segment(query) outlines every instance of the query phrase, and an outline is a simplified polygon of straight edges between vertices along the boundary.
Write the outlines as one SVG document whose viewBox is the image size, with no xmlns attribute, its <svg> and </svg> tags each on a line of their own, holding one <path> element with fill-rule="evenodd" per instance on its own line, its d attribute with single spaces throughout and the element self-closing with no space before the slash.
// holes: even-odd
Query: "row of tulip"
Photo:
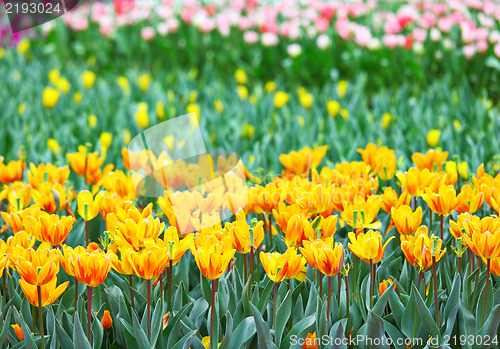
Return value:
<svg viewBox="0 0 500 349">
<path fill-rule="evenodd" d="M 496 335 L 500 321 L 499 291 L 500 261 L 500 175 L 486 173 L 483 164 L 471 178 L 453 161 L 446 162 L 449 153 L 435 150 L 412 154 L 415 167 L 396 173 L 395 151 L 369 143 L 365 149 L 358 149 L 363 161 L 344 162 L 319 168 L 328 148 L 307 148 L 279 156 L 285 171 L 265 185 L 253 184 L 246 193 L 247 204 L 222 226 L 220 219 L 225 194 L 211 190 L 208 182 L 198 191 L 182 191 L 186 183 L 179 182 L 177 191 L 166 191 L 164 196 L 150 203 L 137 196 L 132 174 L 111 168 L 98 153 L 84 150 L 68 155 L 69 166 L 58 167 L 51 164 L 31 164 L 27 172 L 24 160 L 0 161 L 3 189 L 0 195 L 4 234 L 10 235 L 1 241 L 3 282 L 1 343 L 8 339 L 14 347 L 42 345 L 87 347 L 116 346 L 216 347 L 219 340 L 221 347 L 294 347 L 291 337 L 308 338 L 303 347 L 318 347 L 318 339 L 325 335 L 348 339 L 360 337 L 391 339 L 397 348 L 405 347 L 411 339 L 420 338 L 430 345 L 447 345 L 451 337 L 475 339 L 460 342 L 460 348 L 488 348 L 498 344 Z M 83 178 L 90 190 L 75 191 L 66 182 L 71 172 Z M 135 161 L 133 155 L 124 150 L 124 166 L 129 169 Z M 187 181 L 195 163 L 176 176 Z M 235 161 L 231 158 L 219 158 L 220 168 Z M 84 223 L 80 225 L 72 207 L 76 198 L 76 211 Z M 174 207 L 175 197 L 181 195 L 183 205 Z M 19 296 L 19 287 L 33 310 Z M 248 173 L 249 179 L 258 183 L 260 179 Z M 11 315 L 16 322 L 9 331 Z M 87 322 L 87 335 L 80 325 Z M 135 285 L 138 279 L 144 280 L 138 289 Z M 359 347 L 370 347 L 369 343 L 359 343 Z M 81 283 L 88 289 L 85 297 Z M 201 271 L 199 279 L 193 269 Z M 456 253 L 446 254 L 449 247 Z M 86 298 L 87 310 L 82 309 Z"/>
</svg>

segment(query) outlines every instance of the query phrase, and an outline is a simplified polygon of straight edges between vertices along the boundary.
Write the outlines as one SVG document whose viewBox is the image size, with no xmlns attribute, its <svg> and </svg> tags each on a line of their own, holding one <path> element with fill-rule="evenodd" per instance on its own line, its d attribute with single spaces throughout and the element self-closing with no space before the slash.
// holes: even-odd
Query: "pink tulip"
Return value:
<svg viewBox="0 0 500 349">
<path fill-rule="evenodd" d="M 143 40 L 147 41 L 151 41 L 154 37 L 156 33 L 155 29 L 151 27 L 145 27 L 141 29 L 141 36 Z"/>
</svg>

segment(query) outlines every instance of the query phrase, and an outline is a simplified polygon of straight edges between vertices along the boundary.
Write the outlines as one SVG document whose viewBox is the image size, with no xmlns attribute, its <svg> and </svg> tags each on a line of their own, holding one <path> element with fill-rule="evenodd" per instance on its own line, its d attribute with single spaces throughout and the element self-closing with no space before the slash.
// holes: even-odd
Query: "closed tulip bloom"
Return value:
<svg viewBox="0 0 500 349">
<path fill-rule="evenodd" d="M 13 182 L 21 180 L 23 175 L 24 169 L 26 168 L 26 164 L 24 160 L 11 160 L 6 164 L 0 161 L 0 182 L 3 184 L 9 184 Z"/>
<path fill-rule="evenodd" d="M 28 223 L 27 230 L 34 235 L 37 240 L 48 243 L 52 246 L 62 246 L 73 226 L 75 220 L 72 216 L 60 217 L 57 215 L 41 215 L 38 219 L 30 216 L 28 218 Z"/>
<path fill-rule="evenodd" d="M 440 186 L 437 192 L 433 192 L 428 188 L 425 189 L 425 194 L 422 194 L 422 198 L 428 205 L 431 210 L 435 213 L 442 216 L 447 215 L 453 211 L 458 206 L 462 199 L 465 193 L 461 193 L 457 196 L 454 188 L 451 184 L 447 186 Z"/>
<path fill-rule="evenodd" d="M 469 185 L 464 185 L 461 189 L 461 193 L 465 193 L 462 199 L 458 205 L 455 209 L 456 212 L 461 213 L 466 213 L 475 214 L 481 207 L 484 201 L 483 193 L 482 193 L 477 189 Z"/>
<path fill-rule="evenodd" d="M 380 233 L 371 230 L 366 233 L 361 233 L 357 236 L 353 233 L 349 233 L 349 238 L 350 242 L 348 246 L 352 253 L 353 253 L 366 263 L 370 263 L 370 260 L 372 260 L 374 264 L 380 262 L 384 255 L 386 245 L 394 238 L 394 236 L 390 237 L 383 245 L 382 242 L 382 237 Z"/>
<path fill-rule="evenodd" d="M 393 280 L 389 278 L 390 279 L 385 280 L 385 279 L 381 282 L 379 284 L 379 294 L 382 295 L 392 283 L 394 283 L 393 288 L 396 289 L 396 284 Z"/>
<path fill-rule="evenodd" d="M 412 159 L 416 166 L 419 170 L 426 169 L 433 171 L 441 171 L 442 167 L 448 156 L 448 152 L 444 151 L 444 152 L 433 149 L 430 149 L 424 154 L 417 152 L 412 155 Z"/>
<path fill-rule="evenodd" d="M 56 301 L 62 294 L 67 288 L 69 281 L 67 281 L 57 287 L 57 277 L 54 277 L 47 283 L 43 285 L 40 285 L 41 293 L 41 305 L 42 307 L 50 305 Z M 39 306 L 38 290 L 36 286 L 30 284 L 23 279 L 19 279 L 19 283 L 24 294 L 29 303 L 34 306 Z"/>
<path fill-rule="evenodd" d="M 265 213 L 272 213 L 273 210 L 278 208 L 279 204 L 284 201 L 286 195 L 285 188 L 279 187 L 274 183 L 268 183 L 263 189 L 258 192 L 258 202 L 254 203 L 253 212 L 258 214 Z M 263 188 L 257 185 L 256 188 Z"/>
<path fill-rule="evenodd" d="M 259 258 L 264 269 L 268 277 L 274 282 L 280 282 L 284 280 L 286 275 L 288 271 L 288 264 L 283 254 L 276 252 L 260 252 Z"/>
<path fill-rule="evenodd" d="M 302 191 L 296 201 L 302 207 L 307 209 L 312 214 L 317 214 L 322 213 L 328 210 L 331 204 L 333 193 L 333 186 L 325 186 L 321 184 L 313 185 L 309 188 Z"/>
<path fill-rule="evenodd" d="M 424 272 L 429 269 L 432 265 L 432 252 L 433 244 L 432 235 L 430 238 L 427 234 L 427 229 L 423 229 L 421 234 L 416 235 L 414 246 L 414 253 L 416 261 L 420 271 Z M 446 248 L 442 249 L 442 240 L 438 238 L 436 253 L 436 262 L 438 262 L 444 255 L 446 251 Z"/>
<path fill-rule="evenodd" d="M 422 210 L 420 206 L 418 206 L 414 213 L 410 206 L 406 205 L 403 205 L 398 208 L 392 208 L 391 212 L 391 216 L 397 230 L 401 234 L 406 235 L 410 235 L 414 233 L 421 224 L 423 215 Z"/>
<path fill-rule="evenodd" d="M 89 191 L 84 190 L 79 193 L 77 197 L 78 209 L 77 208 L 78 213 L 85 221 L 89 221 L 95 218 L 99 213 L 104 199 L 104 195 L 102 193 L 98 193 L 94 199 L 93 195 Z"/>
<path fill-rule="evenodd" d="M 273 216 L 278 226 L 282 231 L 286 231 L 287 225 L 291 217 L 296 215 L 301 216 L 308 218 L 310 215 L 307 209 L 301 208 L 298 204 L 294 203 L 290 205 L 287 205 L 283 202 L 278 205 L 278 208 L 273 210 Z"/>
<path fill-rule="evenodd" d="M 25 340 L 24 339 L 23 330 L 22 332 L 22 327 L 18 324 L 14 324 L 10 326 L 15 330 L 16 334 L 21 341 Z"/>
<path fill-rule="evenodd" d="M 232 246 L 231 237 L 220 235 L 221 239 L 214 235 L 197 234 L 194 239 L 190 244 L 190 248 L 195 258 L 198 267 L 204 276 L 209 279 L 214 280 L 220 278 L 226 270 L 236 251 Z"/>
<path fill-rule="evenodd" d="M 287 265 L 287 269 L 285 273 L 285 279 L 292 279 L 296 278 L 300 279 L 299 275 L 301 274 L 304 267 L 306 263 L 306 259 L 302 255 L 297 253 L 299 251 L 295 248 L 288 248 L 283 255 L 286 261 Z"/>
<path fill-rule="evenodd" d="M 125 223 L 119 222 L 117 224 L 117 228 L 113 231 L 111 231 L 110 237 L 114 242 L 116 244 L 120 246 L 128 246 L 137 251 L 146 246 L 153 244 L 158 238 L 160 234 L 164 231 L 165 223 L 160 223 L 160 218 L 153 218 L 153 215 L 146 218 L 142 218 L 137 224 L 133 219 L 127 219 Z"/>
<path fill-rule="evenodd" d="M 299 249 L 310 266 L 318 270 L 325 275 L 330 276 L 334 276 L 338 274 L 342 268 L 344 257 L 344 248 L 339 242 L 335 243 L 332 237 L 322 240 L 317 240 L 313 242 L 304 241 L 304 247 Z"/>
<path fill-rule="evenodd" d="M 308 219 L 302 216 L 295 215 L 291 217 L 287 225 L 284 238 L 285 242 L 288 247 L 300 247 L 303 241 L 313 237 L 314 235 L 314 230 L 311 223 Z"/>
<path fill-rule="evenodd" d="M 31 248 L 25 249 L 21 247 L 15 247 L 9 254 L 9 259 L 15 266 L 16 270 L 21 276 L 24 281 L 32 285 L 37 286 L 43 285 L 51 281 L 56 276 L 59 271 L 59 255 L 57 250 L 50 250 L 47 245 L 42 244 L 37 250 Z"/>
<path fill-rule="evenodd" d="M 243 210 L 240 210 L 237 215 L 237 219 L 233 223 L 227 222 L 225 225 L 225 230 L 228 232 L 232 239 L 232 246 L 240 253 L 244 254 L 249 253 L 252 245 L 256 250 L 260 245 L 264 238 L 263 222 L 259 221 L 253 229 L 253 246 L 250 237 L 250 232 L 251 226 L 247 224 L 245 215 Z"/>
<path fill-rule="evenodd" d="M 74 249 L 65 245 L 63 248 L 64 254 L 62 261 L 63 267 L 68 274 L 73 276 L 80 282 L 90 287 L 96 287 L 104 282 L 111 268 L 111 255 L 100 250 L 99 248 L 91 251 L 79 246 Z"/>
<path fill-rule="evenodd" d="M 482 232 L 480 228 L 475 228 L 470 237 L 466 235 L 463 235 L 463 238 L 472 251 L 479 257 L 487 259 L 491 259 L 500 257 L 500 229 L 497 228 L 496 230 L 492 231 L 487 230 Z"/>
<path fill-rule="evenodd" d="M 309 170 L 317 167 L 321 162 L 323 158 L 326 154 L 328 147 L 326 146 L 322 146 L 314 149 L 314 150 L 309 147 L 305 147 L 298 151 L 292 151 L 288 154 L 282 154 L 279 156 L 279 160 L 287 172 L 299 175 L 305 173 Z"/>
<path fill-rule="evenodd" d="M 113 321 L 111 316 L 109 310 L 104 310 L 104 312 L 103 316 L 101 320 L 101 324 L 102 324 L 104 330 L 111 328 L 113 324 Z"/>
<path fill-rule="evenodd" d="M 353 203 L 351 204 L 346 201 L 343 202 L 343 211 L 341 214 L 341 218 L 350 226 L 356 229 L 359 234 L 364 228 L 372 229 L 378 229 L 382 226 L 380 221 L 375 221 L 381 206 L 381 202 L 378 196 L 374 195 L 365 200 L 361 195 L 357 195 L 354 199 Z"/>
<path fill-rule="evenodd" d="M 421 195 L 426 187 L 427 187 L 434 181 L 435 177 L 435 173 L 431 172 L 429 169 L 425 168 L 424 169 L 410 168 L 407 172 L 403 173 L 397 173 L 396 175 L 405 191 L 407 191 L 409 195 L 413 197 Z"/>
</svg>

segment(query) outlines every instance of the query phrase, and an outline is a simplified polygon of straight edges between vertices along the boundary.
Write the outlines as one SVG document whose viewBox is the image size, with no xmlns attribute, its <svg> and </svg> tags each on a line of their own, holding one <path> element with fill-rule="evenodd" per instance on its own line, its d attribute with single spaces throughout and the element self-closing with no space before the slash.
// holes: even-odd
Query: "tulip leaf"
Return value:
<svg viewBox="0 0 500 349">
<path fill-rule="evenodd" d="M 290 291 L 288 291 L 285 297 L 281 302 L 277 310 L 276 327 L 276 343 L 280 343 L 286 325 L 290 317 L 292 309 L 292 296 Z"/>
<path fill-rule="evenodd" d="M 375 304 L 373 308 L 373 312 L 379 316 L 382 317 L 384 312 L 385 311 L 387 302 L 393 292 L 394 294 L 395 292 L 393 288 L 394 282 L 392 282 L 387 288 L 385 292 L 381 295 Z"/>
<path fill-rule="evenodd" d="M 172 348 L 173 349 L 186 349 L 190 348 L 193 336 L 197 333 L 197 330 L 192 330 L 182 337 Z"/>
<path fill-rule="evenodd" d="M 97 349 L 101 348 L 104 332 L 104 330 L 101 322 L 93 312 L 92 315 L 92 326 L 91 324 L 92 332 L 92 347 Z"/>
<path fill-rule="evenodd" d="M 403 315 L 405 311 L 405 307 L 398 296 L 396 292 L 391 292 L 388 300 L 391 311 L 394 318 L 399 328 L 401 328 Z"/>
<path fill-rule="evenodd" d="M 134 331 L 133 327 L 122 318 L 119 318 L 120 322 L 123 329 L 123 334 L 127 347 L 129 347 L 133 348 L 137 346 L 137 339 L 135 338 Z"/>
<path fill-rule="evenodd" d="M 256 332 L 256 328 L 255 321 L 253 317 L 248 317 L 243 319 L 237 327 L 233 333 L 230 343 L 228 347 L 231 348 L 243 348 L 247 347 L 247 344 L 250 343 Z"/>
<path fill-rule="evenodd" d="M 85 334 L 82 327 L 78 314 L 75 314 L 74 318 L 73 339 L 74 348 L 77 349 L 91 349 L 91 347 L 86 335 Z"/>
<path fill-rule="evenodd" d="M 7 338 L 7 336 L 10 326 L 10 322 L 12 311 L 12 307 L 8 307 L 8 309 L 6 313 L 5 318 L 2 324 L 2 328 L 0 334 L 0 347 L 4 347 L 4 344 Z"/>
<path fill-rule="evenodd" d="M 414 284 L 413 288 L 415 292 L 415 301 L 419 315 L 423 323 L 424 328 L 427 328 L 428 334 L 435 338 L 439 336 L 440 332 L 436 323 L 429 310 L 425 304 L 419 292 L 418 293 Z"/>
<path fill-rule="evenodd" d="M 177 313 L 171 318 L 169 323 L 166 328 L 162 331 L 162 335 L 167 341 L 167 347 L 173 346 L 176 342 L 178 338 L 180 329 L 179 323 L 186 315 L 191 309 L 193 305 L 192 303 L 188 303 Z"/>
<path fill-rule="evenodd" d="M 259 300 L 257 304 L 257 309 L 261 312 L 263 311 L 264 307 L 267 303 L 270 294 L 273 289 L 274 284 L 271 280 L 266 278 L 267 282 L 265 287 L 260 296 Z"/>
<path fill-rule="evenodd" d="M 64 348 L 69 348 L 73 347 L 73 343 L 70 337 L 64 329 L 60 323 L 58 319 L 55 319 L 56 329 L 56 334 L 59 341 L 60 346 Z"/>
<path fill-rule="evenodd" d="M 500 321 L 500 304 L 497 304 L 492 310 L 478 334 L 484 340 L 488 337 L 490 344 L 496 336 L 496 341 L 500 341 L 498 337 Z M 483 344 L 482 348 L 489 348 L 490 345 Z"/>
<path fill-rule="evenodd" d="M 384 320 L 384 322 L 385 330 L 387 334 L 391 339 L 396 349 L 406 349 L 405 339 L 406 339 L 405 335 L 398 330 L 395 326 L 388 321 Z"/>
<path fill-rule="evenodd" d="M 491 282 L 487 285 L 486 285 L 480 293 L 479 300 L 476 307 L 476 332 L 479 332 L 483 324 L 481 322 L 483 319 L 483 310 L 485 310 L 484 320 L 487 316 L 487 315 L 491 313 L 493 306 L 494 296 L 491 284 Z M 485 293 L 488 288 L 488 298 L 486 304 L 486 309 L 484 309 L 485 303 Z"/>
<path fill-rule="evenodd" d="M 301 320 L 294 326 L 292 328 L 285 338 L 281 342 L 280 348 L 289 348 L 291 343 L 291 336 L 295 336 L 298 338 L 303 338 L 313 327 L 315 322 L 315 318 L 317 314 L 313 314 Z"/>
<path fill-rule="evenodd" d="M 418 292 L 413 285 L 410 292 L 410 297 L 404 309 L 402 318 L 401 323 L 401 329 L 403 333 L 408 338 L 415 338 L 417 335 L 419 326 L 421 321 L 420 320 L 417 309 L 416 304 L 415 296 Z"/>
<path fill-rule="evenodd" d="M 304 310 L 303 305 L 302 296 L 300 293 L 293 307 L 292 312 L 293 310 L 292 321 L 292 326 L 296 324 L 298 321 L 304 317 Z"/>
<path fill-rule="evenodd" d="M 345 338 L 345 331 L 346 319 L 342 319 L 342 320 L 337 321 L 331 328 L 329 335 L 330 335 L 328 343 L 325 347 L 325 349 L 347 349 L 347 344 L 346 346 L 344 342 Z M 318 338 L 321 339 L 321 337 Z"/>
<path fill-rule="evenodd" d="M 155 347 L 157 341 L 161 330 L 162 330 L 163 322 L 163 314 L 165 314 L 166 308 L 166 304 L 160 299 L 158 299 L 158 300 L 153 311 L 151 321 L 151 347 Z"/>
<path fill-rule="evenodd" d="M 460 276 L 456 273 L 454 280 L 451 293 L 446 303 L 444 313 L 444 320 L 446 323 L 446 328 L 443 334 L 442 333 L 442 337 L 450 337 L 457 319 L 457 315 L 460 297 Z"/>
<path fill-rule="evenodd" d="M 195 324 L 197 328 L 200 328 L 201 324 L 202 323 L 204 319 L 204 315 L 207 311 L 209 307 L 209 306 L 208 302 L 204 299 L 200 297 L 195 302 L 193 306 L 193 308 L 189 315 L 189 317 Z"/>
<path fill-rule="evenodd" d="M 20 312 L 20 313 L 28 327 L 34 332 L 34 330 L 32 327 L 31 304 L 30 306 L 30 304 L 26 298 L 24 298 L 21 305 Z"/>
<path fill-rule="evenodd" d="M 233 321 L 231 315 L 229 311 L 227 311 L 226 316 L 226 329 L 224 337 L 219 347 L 219 349 L 227 349 L 231 340 L 232 335 L 233 331 Z"/>
<path fill-rule="evenodd" d="M 47 307 L 46 320 L 46 325 L 48 336 L 49 334 L 49 339 L 47 343 L 50 349 L 55 349 L 56 347 L 57 340 L 56 339 L 56 328 L 54 312 L 53 311 L 52 306 Z"/>
<path fill-rule="evenodd" d="M 255 306 L 251 303 L 251 308 L 252 314 L 254 318 L 255 323 L 258 337 L 258 347 L 267 349 L 276 348 L 273 342 L 273 338 L 272 337 L 271 332 L 267 324 L 263 319 L 262 315 Z"/>
<path fill-rule="evenodd" d="M 474 336 L 476 334 L 475 330 L 475 319 L 473 315 L 466 306 L 463 300 L 459 300 L 458 316 L 459 332 L 460 336 L 465 336 L 462 338 L 466 338 L 470 335 Z M 467 341 L 464 342 L 466 343 L 462 343 L 464 348 L 471 349 L 471 344 Z"/>
<path fill-rule="evenodd" d="M 135 338 L 140 349 L 145 349 L 150 348 L 152 347 L 149 342 L 147 335 L 142 328 L 140 324 L 139 320 L 135 311 L 132 311 L 133 330 L 135 335 Z"/>
<path fill-rule="evenodd" d="M 360 343 L 358 343 L 359 347 L 363 349 L 363 348 L 376 349 L 389 348 L 385 335 L 385 328 L 384 321 L 376 314 L 372 311 L 369 312 L 367 321 L 360 329 L 357 335 L 363 335 L 365 339 Z"/>
<path fill-rule="evenodd" d="M 20 324 L 22 328 L 24 340 L 20 343 L 19 343 L 21 348 L 22 347 L 28 349 L 36 349 L 38 348 L 35 342 L 32 334 L 29 330 L 29 328 L 26 324 L 23 319 L 21 319 Z M 40 339 L 40 343 L 41 341 L 41 337 L 36 336 Z"/>
</svg>

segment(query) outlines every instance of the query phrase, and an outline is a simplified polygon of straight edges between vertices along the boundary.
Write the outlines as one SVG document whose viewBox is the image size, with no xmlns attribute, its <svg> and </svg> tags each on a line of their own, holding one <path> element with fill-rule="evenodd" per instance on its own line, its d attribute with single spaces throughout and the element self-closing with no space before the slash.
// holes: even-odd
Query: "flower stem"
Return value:
<svg viewBox="0 0 500 349">
<path fill-rule="evenodd" d="M 132 288 L 132 284 L 133 280 L 132 281 L 133 276 L 131 275 L 129 275 L 129 287 L 130 295 L 131 305 L 132 309 L 135 309 L 134 302 L 134 296 Z"/>
<path fill-rule="evenodd" d="M 75 280 L 75 295 L 74 304 L 75 312 L 77 311 L 77 307 L 78 295 L 78 282 L 79 281 Z"/>
<path fill-rule="evenodd" d="M 338 275 L 338 290 L 337 288 L 338 294 L 337 292 L 338 305 L 340 308 L 340 300 L 341 288 L 341 284 L 342 278 L 340 272 Z"/>
<path fill-rule="evenodd" d="M 482 317 L 481 325 L 484 325 L 485 315 L 486 311 L 486 307 L 488 296 L 488 292 L 490 280 L 490 258 L 487 258 L 487 270 L 486 281 L 485 298 L 483 306 L 483 310 Z"/>
<path fill-rule="evenodd" d="M 348 334 L 350 332 L 349 327 L 350 307 L 349 290 L 349 285 L 348 276 L 346 273 L 345 278 L 346 296 L 346 311 L 347 321 L 346 334 Z"/>
<path fill-rule="evenodd" d="M 45 347 L 44 332 L 44 328 L 42 312 L 42 305 L 41 286 L 39 285 L 37 286 L 38 302 L 39 319 L 40 327 L 40 333 L 41 337 L 42 349 L 46 348 Z"/>
<path fill-rule="evenodd" d="M 151 344 L 151 281 L 149 278 L 147 281 L 147 319 L 148 339 Z"/>
<path fill-rule="evenodd" d="M 327 332 L 329 329 L 330 311 L 331 299 L 332 277 L 330 276 L 328 276 L 328 290 L 327 309 Z"/>
<path fill-rule="evenodd" d="M 246 283 L 248 279 L 248 254 L 244 254 L 243 256 L 244 266 L 244 282 L 246 285 Z"/>
<path fill-rule="evenodd" d="M 462 258 L 461 256 L 458 256 L 457 262 L 458 266 L 458 271 L 460 276 L 461 276 L 461 272 Z"/>
<path fill-rule="evenodd" d="M 89 221 L 85 220 L 85 230 L 86 242 L 86 246 L 88 246 L 89 242 L 89 233 L 88 222 Z"/>
<path fill-rule="evenodd" d="M 436 312 L 436 323 L 438 328 L 440 328 L 439 313 L 439 308 L 437 292 L 437 286 L 436 267 L 436 257 L 435 254 L 432 258 L 433 285 L 434 289 L 434 297 Z"/>
<path fill-rule="evenodd" d="M 253 283 L 253 279 L 254 261 L 254 246 L 251 246 L 250 255 L 250 284 L 248 290 L 248 296 L 250 300 L 251 294 L 251 288 Z"/>
<path fill-rule="evenodd" d="M 172 259 L 170 259 L 169 264 L 169 266 L 167 270 L 167 310 L 170 311 L 171 303 L 171 295 L 173 274 L 172 269 Z"/>
<path fill-rule="evenodd" d="M 273 327 L 275 340 L 275 344 L 277 344 L 276 329 L 276 317 L 277 299 L 277 288 L 278 284 L 276 281 L 274 284 L 274 292 L 273 297 L 274 295 L 273 302 Z"/>
<path fill-rule="evenodd" d="M 215 345 L 214 330 L 214 323 L 215 303 L 216 284 L 216 280 L 212 280 L 212 292 L 211 297 L 212 307 L 211 312 L 210 331 L 210 341 L 209 348 L 213 348 L 217 346 Z"/>
<path fill-rule="evenodd" d="M 90 287 L 87 287 L 88 292 L 87 309 L 87 328 L 88 338 L 90 345 L 92 345 L 91 330 L 91 326 L 92 306 L 92 294 L 93 288 L 89 286 Z"/>
<path fill-rule="evenodd" d="M 319 286 L 319 292 L 321 297 L 323 296 L 323 292 L 322 291 L 323 287 L 322 286 L 322 282 L 323 276 L 320 270 L 318 268 L 317 273 L 317 278 Z"/>
<path fill-rule="evenodd" d="M 273 214 L 269 213 L 269 230 L 270 246 L 270 250 L 272 250 L 274 246 L 274 241 L 272 233 L 272 215 Z"/>
<path fill-rule="evenodd" d="M 374 270 L 373 259 L 370 259 L 370 308 L 372 307 L 372 303 L 374 290 Z"/>
<path fill-rule="evenodd" d="M 444 237 L 443 239 L 444 233 L 444 216 L 442 215 L 440 215 L 440 236 L 442 241 L 444 241 Z"/>
</svg>

